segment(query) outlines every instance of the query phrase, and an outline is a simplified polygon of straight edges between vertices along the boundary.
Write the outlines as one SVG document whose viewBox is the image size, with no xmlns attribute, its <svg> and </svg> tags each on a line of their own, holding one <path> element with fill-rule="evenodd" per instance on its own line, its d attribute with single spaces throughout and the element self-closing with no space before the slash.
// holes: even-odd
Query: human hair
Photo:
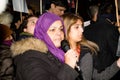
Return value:
<svg viewBox="0 0 120 80">
<path fill-rule="evenodd" d="M 67 7 L 67 3 L 66 0 L 48 0 L 48 1 L 45 6 L 45 9 L 48 9 L 46 10 L 50 9 L 52 3 L 53 4 L 57 6 L 64 7 L 66 8 Z"/>
<path fill-rule="evenodd" d="M 89 8 L 89 14 L 90 18 L 93 18 L 96 13 L 98 13 L 99 9 L 99 6 L 95 5 L 91 5 Z"/>
<path fill-rule="evenodd" d="M 4 13 L 0 14 L 0 24 L 3 24 L 8 26 L 9 28 L 13 20 L 13 15 L 11 13 L 7 12 L 2 12 Z"/>
<path fill-rule="evenodd" d="M 83 21 L 82 17 L 79 16 L 71 13 L 64 13 L 66 14 L 62 15 L 62 18 L 64 22 L 64 25 L 66 29 L 65 28 L 66 32 L 65 30 L 66 34 L 65 33 L 66 37 L 67 38 L 68 38 L 68 34 L 72 25 L 76 23 L 79 18 L 83 23 Z M 82 23 L 82 25 L 83 25 L 83 24 Z"/>
<path fill-rule="evenodd" d="M 66 14 L 62 15 L 62 20 L 63 18 L 64 25 L 66 29 L 66 32 L 65 37 L 68 41 L 69 40 L 68 37 L 68 35 L 70 31 L 72 25 L 73 25 L 79 20 L 83 23 L 83 21 L 82 17 L 79 16 L 75 14 L 69 13 L 64 13 Z M 95 43 L 88 40 L 82 35 L 82 40 L 79 42 L 77 42 L 77 45 L 85 46 L 89 48 L 90 49 L 92 53 L 97 53 L 97 52 L 99 49 L 97 45 L 96 43 L 95 45 Z M 82 24 L 82 25 L 83 25 L 83 24 Z"/>
<path fill-rule="evenodd" d="M 24 28 L 27 28 L 28 20 L 29 18 L 34 17 L 38 17 L 35 15 L 28 15 L 23 21 L 19 28 L 18 27 L 19 33 L 23 32 Z"/>
<path fill-rule="evenodd" d="M 12 30 L 6 25 L 2 24 L 0 24 L 0 44 L 8 37 L 12 34 Z"/>
</svg>

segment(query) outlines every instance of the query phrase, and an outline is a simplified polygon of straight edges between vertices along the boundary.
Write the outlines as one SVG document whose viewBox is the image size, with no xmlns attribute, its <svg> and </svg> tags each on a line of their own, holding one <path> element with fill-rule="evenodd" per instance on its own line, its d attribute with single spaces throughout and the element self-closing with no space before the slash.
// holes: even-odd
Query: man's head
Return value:
<svg viewBox="0 0 120 80">
<path fill-rule="evenodd" d="M 59 16 L 63 15 L 65 10 L 66 10 L 66 5 L 68 4 L 64 1 L 66 0 L 49 0 L 51 1 L 47 4 L 46 9 L 50 12 L 55 14 Z"/>
<path fill-rule="evenodd" d="M 98 14 L 99 10 L 99 7 L 96 5 L 91 5 L 89 8 L 89 12 L 90 18 L 94 21 L 98 20 L 97 19 Z"/>
</svg>

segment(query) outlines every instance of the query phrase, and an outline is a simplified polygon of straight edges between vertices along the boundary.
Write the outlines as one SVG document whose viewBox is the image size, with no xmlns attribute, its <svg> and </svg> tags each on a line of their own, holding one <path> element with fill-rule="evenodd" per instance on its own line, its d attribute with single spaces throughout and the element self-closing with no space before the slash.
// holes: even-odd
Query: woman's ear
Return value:
<svg viewBox="0 0 120 80">
<path fill-rule="evenodd" d="M 25 28 L 22 30 L 25 32 L 27 32 L 27 29 Z"/>
</svg>

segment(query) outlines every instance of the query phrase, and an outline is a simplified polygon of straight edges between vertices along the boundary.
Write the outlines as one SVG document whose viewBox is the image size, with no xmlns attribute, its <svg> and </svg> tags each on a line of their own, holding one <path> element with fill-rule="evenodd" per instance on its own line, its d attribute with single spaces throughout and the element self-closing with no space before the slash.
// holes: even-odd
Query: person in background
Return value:
<svg viewBox="0 0 120 80">
<path fill-rule="evenodd" d="M 120 58 L 116 61 L 110 66 L 103 71 L 104 72 L 98 73 L 94 65 L 96 64 L 94 63 L 95 61 L 93 57 L 99 55 L 99 53 L 96 53 L 100 50 L 99 49 L 98 45 L 93 42 L 90 41 L 85 39 L 83 35 L 83 21 L 81 17 L 74 14 L 69 13 L 65 13 L 62 18 L 63 18 L 64 23 L 66 30 L 66 38 L 68 41 L 70 45 L 70 48 L 72 48 L 76 50 L 80 55 L 79 63 L 78 61 L 81 71 L 80 75 L 81 74 L 82 74 L 83 80 L 108 80 L 117 73 L 120 69 Z"/>
<path fill-rule="evenodd" d="M 12 34 L 11 36 L 12 32 L 8 26 L 1 24 L 0 25 L 0 80 L 13 80 L 14 76 L 14 67 L 13 62 L 12 53 L 10 49 L 10 47 L 12 43 L 12 39 L 13 41 L 12 36 Z"/>
<path fill-rule="evenodd" d="M 94 43 L 85 39 L 83 35 L 83 30 L 84 32 L 83 27 L 83 21 L 82 17 L 79 16 L 71 13 L 65 13 L 62 17 L 66 31 L 66 39 L 70 45 L 70 48 L 76 50 L 76 51 L 80 56 L 78 64 L 80 67 L 80 71 L 81 69 L 80 74 L 82 76 L 78 76 L 80 77 L 80 80 L 92 80 L 93 66 L 93 61 L 92 54 L 96 54 L 97 56 L 97 50 L 99 50 L 98 46 Z M 81 79 L 82 78 L 84 79 Z"/>
<path fill-rule="evenodd" d="M 54 13 L 55 14 L 59 16 L 63 15 L 66 9 L 67 9 L 67 4 L 68 6 L 67 0 L 47 0 L 47 2 L 45 8 L 47 11 L 48 12 Z"/>
<path fill-rule="evenodd" d="M 28 15 L 35 15 L 35 11 L 31 5 L 28 5 Z"/>
<path fill-rule="evenodd" d="M 116 6 L 112 3 L 108 2 L 109 3 L 105 3 L 105 4 L 100 6 L 100 12 L 99 10 L 100 16 L 101 18 L 106 19 L 114 25 L 115 25 L 116 21 L 116 16 L 115 7 L 113 6 Z"/>
<path fill-rule="evenodd" d="M 34 31 L 36 23 L 38 19 L 38 17 L 34 15 L 29 15 L 29 16 L 25 18 L 23 22 L 21 24 L 18 30 L 19 32 L 19 36 L 18 40 L 25 39 L 23 38 L 33 37 L 34 35 Z"/>
<path fill-rule="evenodd" d="M 21 23 L 20 13 L 18 12 L 14 12 L 13 19 L 12 23 L 11 24 L 10 28 L 13 32 L 12 36 L 13 34 L 13 39 L 16 41 L 18 38 L 19 31 L 18 30 L 22 22 Z"/>
<path fill-rule="evenodd" d="M 38 21 L 37 21 L 34 33 L 34 37 L 36 38 L 29 38 L 23 39 L 14 43 L 11 47 L 11 51 L 12 50 L 15 63 L 16 69 L 16 80 L 76 80 L 74 79 L 78 76 L 78 72 L 75 69 L 76 62 L 78 59 L 79 55 L 77 55 L 75 51 L 71 49 L 69 50 L 68 50 L 65 54 L 61 48 L 61 42 L 64 38 L 64 34 L 65 32 L 63 22 L 60 17 L 52 13 L 48 12 L 45 13 L 39 17 Z"/>
<path fill-rule="evenodd" d="M 117 68 L 115 67 L 116 65 L 116 61 L 117 61 L 119 57 L 116 56 L 117 49 L 118 43 L 119 34 L 118 27 L 114 26 L 109 20 L 108 22 L 108 19 L 100 17 L 99 11 L 99 7 L 97 5 L 94 5 L 90 6 L 91 24 L 85 27 L 84 30 L 83 35 L 84 33 L 85 38 L 96 43 L 99 47 L 100 50 L 98 51 L 98 55 L 94 56 L 94 68 L 97 70 L 94 70 L 96 74 L 93 75 L 94 79 L 95 80 L 101 80 L 103 79 L 108 80 L 114 76 L 113 73 L 114 75 L 117 71 L 118 76 L 116 77 L 119 77 L 119 72 Z M 115 68 L 111 68 L 111 67 L 113 64 Z M 113 70 L 113 72 L 109 72 L 109 70 L 110 68 L 110 71 Z M 107 75 L 109 74 L 108 73 L 113 75 L 111 76 L 112 75 Z M 107 69 L 108 67 L 108 71 Z M 115 80 L 117 80 L 116 78 Z M 118 64 L 117 65 L 118 67 Z M 117 70 L 114 70 L 115 69 Z"/>
<path fill-rule="evenodd" d="M 0 24 L 2 24 L 7 25 L 10 29 L 11 24 L 13 20 L 13 15 L 9 12 L 2 12 L 4 13 L 0 14 Z"/>
</svg>

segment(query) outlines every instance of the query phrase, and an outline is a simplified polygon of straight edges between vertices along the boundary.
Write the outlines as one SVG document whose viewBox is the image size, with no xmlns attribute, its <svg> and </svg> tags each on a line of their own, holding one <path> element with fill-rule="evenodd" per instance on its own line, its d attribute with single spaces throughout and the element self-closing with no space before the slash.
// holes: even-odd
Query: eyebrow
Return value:
<svg viewBox="0 0 120 80">
<path fill-rule="evenodd" d="M 32 21 L 36 19 L 31 19 L 27 21 Z"/>
<path fill-rule="evenodd" d="M 50 28 L 57 28 L 59 26 L 53 26 Z M 59 27 L 59 28 L 63 28 L 63 25 L 62 25 L 60 26 Z"/>
</svg>

